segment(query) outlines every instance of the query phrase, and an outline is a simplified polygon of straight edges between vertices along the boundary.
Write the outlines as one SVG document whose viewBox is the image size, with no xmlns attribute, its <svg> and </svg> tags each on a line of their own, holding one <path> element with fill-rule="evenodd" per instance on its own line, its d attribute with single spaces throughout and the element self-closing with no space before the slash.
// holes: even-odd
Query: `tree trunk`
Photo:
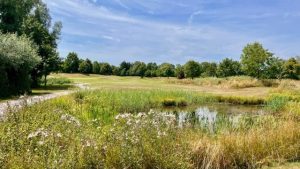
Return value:
<svg viewBox="0 0 300 169">
<path fill-rule="evenodd" d="M 45 73 L 44 78 L 44 87 L 48 86 L 47 85 L 47 75 Z"/>
</svg>

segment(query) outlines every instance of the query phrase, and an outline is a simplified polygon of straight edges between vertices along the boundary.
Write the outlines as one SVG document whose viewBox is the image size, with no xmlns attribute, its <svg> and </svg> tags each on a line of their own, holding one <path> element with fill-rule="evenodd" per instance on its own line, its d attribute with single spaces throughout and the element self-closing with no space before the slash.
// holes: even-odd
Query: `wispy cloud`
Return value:
<svg viewBox="0 0 300 169">
<path fill-rule="evenodd" d="M 189 59 L 193 59 L 201 61 L 206 60 L 218 61 L 225 57 L 232 57 L 238 59 L 243 46 L 247 43 L 255 41 L 260 41 L 272 50 L 280 55 L 293 55 L 298 53 L 296 45 L 300 41 L 296 38 L 291 38 L 291 32 L 295 32 L 291 29 L 289 34 L 279 32 L 280 28 L 272 28 L 272 31 L 265 29 L 270 27 L 263 22 L 269 21 L 270 26 L 280 24 L 274 21 L 274 11 L 266 11 L 263 13 L 259 11 L 245 13 L 239 9 L 239 5 L 233 8 L 238 12 L 237 14 L 230 12 L 231 7 L 227 5 L 229 0 L 224 0 L 220 1 L 221 7 L 214 1 L 210 0 L 193 1 L 195 0 L 167 0 L 163 1 L 155 0 L 151 1 L 141 0 L 71 0 L 44 0 L 48 5 L 55 20 L 62 20 L 64 25 L 62 41 L 59 46 L 62 56 L 64 56 L 70 51 L 76 51 L 83 57 L 88 57 L 94 60 L 108 61 L 112 63 L 117 64 L 123 60 L 127 60 L 132 61 L 137 60 L 163 62 L 168 61 L 174 63 L 183 63 Z M 252 21 L 257 19 L 257 24 Z M 154 12 L 149 15 L 149 11 Z M 294 13 L 292 10 L 288 13 Z"/>
<path fill-rule="evenodd" d="M 199 11 L 194 12 L 189 16 L 188 23 L 189 25 L 192 24 L 193 21 L 195 16 L 205 13 L 201 10 L 197 10 Z"/>
</svg>

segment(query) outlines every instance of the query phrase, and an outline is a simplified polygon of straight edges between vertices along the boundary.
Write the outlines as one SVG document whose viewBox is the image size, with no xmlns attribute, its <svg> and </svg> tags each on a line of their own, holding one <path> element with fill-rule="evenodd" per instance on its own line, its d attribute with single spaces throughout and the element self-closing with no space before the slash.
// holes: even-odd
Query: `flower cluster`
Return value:
<svg viewBox="0 0 300 169">
<path fill-rule="evenodd" d="M 51 137 L 61 138 L 62 136 L 62 134 L 60 133 L 52 133 L 49 131 L 43 128 L 40 128 L 38 129 L 34 132 L 30 133 L 27 138 L 30 140 L 36 140 L 38 145 L 43 145 L 46 141 L 48 137 L 53 136 Z"/>
<path fill-rule="evenodd" d="M 29 134 L 28 136 L 28 140 L 29 139 L 37 137 L 43 137 L 44 138 L 49 136 L 49 132 L 43 128 L 39 128 L 38 130 L 34 132 Z"/>
<path fill-rule="evenodd" d="M 130 114 L 126 113 L 124 114 L 120 114 L 115 117 L 115 122 L 114 126 L 110 131 L 110 132 L 115 133 L 115 139 L 120 140 L 127 140 L 127 142 L 129 142 L 133 144 L 137 144 L 144 134 L 150 135 L 154 139 L 160 138 L 168 135 L 169 131 L 177 127 L 176 123 L 176 119 L 175 115 L 167 113 L 157 113 L 152 110 L 151 111 L 147 113 L 141 112 L 137 114 Z"/>
<path fill-rule="evenodd" d="M 82 126 L 81 125 L 80 121 L 74 117 L 68 114 L 65 114 L 61 116 L 61 120 L 66 121 L 68 123 L 70 123 L 76 125 L 78 127 Z"/>
</svg>

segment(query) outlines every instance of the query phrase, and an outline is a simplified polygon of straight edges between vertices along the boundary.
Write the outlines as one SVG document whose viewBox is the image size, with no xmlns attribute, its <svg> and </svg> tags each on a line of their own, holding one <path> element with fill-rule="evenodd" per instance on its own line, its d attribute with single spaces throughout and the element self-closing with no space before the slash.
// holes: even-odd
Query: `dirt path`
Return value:
<svg viewBox="0 0 300 169">
<path fill-rule="evenodd" d="M 31 96 L 25 97 L 21 96 L 19 99 L 11 100 L 1 103 L 0 104 L 0 117 L 4 115 L 6 111 L 10 108 L 19 109 L 23 107 L 25 105 L 31 105 L 47 100 L 55 98 L 62 96 L 68 95 L 75 92 L 74 90 L 70 90 L 66 91 L 60 92 L 55 93 L 47 94 L 39 96 Z M 80 89 L 88 89 L 90 88 L 86 85 L 88 84 L 74 84 Z"/>
</svg>

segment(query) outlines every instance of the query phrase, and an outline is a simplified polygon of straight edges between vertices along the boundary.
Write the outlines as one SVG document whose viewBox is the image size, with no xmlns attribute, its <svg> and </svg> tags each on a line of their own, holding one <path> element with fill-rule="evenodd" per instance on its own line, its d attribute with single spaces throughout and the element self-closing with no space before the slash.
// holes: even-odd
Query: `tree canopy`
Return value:
<svg viewBox="0 0 300 169">
<path fill-rule="evenodd" d="M 266 67 L 266 63 L 268 59 L 269 59 L 274 55 L 266 49 L 263 48 L 262 44 L 256 42 L 252 44 L 248 44 L 243 50 L 243 52 L 241 56 L 242 69 L 246 75 L 253 76 L 251 77 L 261 78 L 262 76 L 262 74 Z"/>
<path fill-rule="evenodd" d="M 158 69 L 159 75 L 163 77 L 171 77 L 175 75 L 175 66 L 172 64 L 168 63 L 164 63 L 160 65 Z"/>
<path fill-rule="evenodd" d="M 49 14 L 49 11 L 45 3 L 41 0 L 13 0 L 5 1 L 1 0 L 0 3 L 0 30 L 6 33 L 16 33 L 19 35 L 25 35 L 31 39 L 37 46 L 38 54 L 41 58 L 41 62 L 33 69 L 31 73 L 32 83 L 33 86 L 36 86 L 40 83 L 38 83 L 43 75 L 45 84 L 46 86 L 46 78 L 49 73 L 58 69 L 60 61 L 58 54 L 56 50 L 57 46 L 57 41 L 59 38 L 62 25 L 59 21 L 51 25 L 51 18 Z"/>
<path fill-rule="evenodd" d="M 283 75 L 285 78 L 296 79 L 300 79 L 300 63 L 295 59 L 297 58 L 291 58 L 285 62 L 283 66 Z"/>
<path fill-rule="evenodd" d="M 63 67 L 64 71 L 67 73 L 77 73 L 78 71 L 80 61 L 79 60 L 77 53 L 74 52 L 70 52 L 64 62 Z"/>
<path fill-rule="evenodd" d="M 225 59 L 221 61 L 219 65 L 218 64 L 217 73 L 218 77 L 223 77 L 234 76 L 241 75 L 242 74 L 241 65 L 238 61 L 235 61 L 231 59 L 227 58 L 225 58 Z"/>
<path fill-rule="evenodd" d="M 194 78 L 200 76 L 200 67 L 199 63 L 192 60 L 188 61 L 184 66 L 184 70 L 185 76 L 193 79 Z"/>
</svg>

